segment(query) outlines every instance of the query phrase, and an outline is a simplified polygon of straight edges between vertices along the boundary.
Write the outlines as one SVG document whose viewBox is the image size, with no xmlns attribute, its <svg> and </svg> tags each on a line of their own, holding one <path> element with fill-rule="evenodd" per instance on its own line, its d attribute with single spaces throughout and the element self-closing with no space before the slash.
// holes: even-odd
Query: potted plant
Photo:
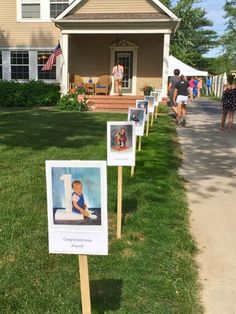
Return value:
<svg viewBox="0 0 236 314">
<path fill-rule="evenodd" d="M 141 89 L 143 92 L 145 96 L 150 95 L 151 91 L 154 91 L 154 87 L 146 84 Z"/>
</svg>

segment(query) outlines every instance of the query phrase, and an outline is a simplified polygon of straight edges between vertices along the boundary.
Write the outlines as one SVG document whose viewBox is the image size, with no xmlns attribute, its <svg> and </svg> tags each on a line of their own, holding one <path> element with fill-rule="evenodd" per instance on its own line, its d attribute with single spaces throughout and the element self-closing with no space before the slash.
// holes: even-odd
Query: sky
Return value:
<svg viewBox="0 0 236 314">
<path fill-rule="evenodd" d="M 210 28 L 217 32 L 218 36 L 223 35 L 226 26 L 225 25 L 224 12 L 223 8 L 225 3 L 225 0 L 202 0 L 204 1 L 199 1 L 199 3 L 195 6 L 199 7 L 204 8 L 207 13 L 207 17 L 213 22 L 213 26 L 214 27 Z M 203 56 L 209 57 L 213 57 L 217 56 L 220 52 L 220 48 L 210 50 L 206 55 Z M 173 3 L 175 4 L 178 0 L 174 0 Z"/>
</svg>

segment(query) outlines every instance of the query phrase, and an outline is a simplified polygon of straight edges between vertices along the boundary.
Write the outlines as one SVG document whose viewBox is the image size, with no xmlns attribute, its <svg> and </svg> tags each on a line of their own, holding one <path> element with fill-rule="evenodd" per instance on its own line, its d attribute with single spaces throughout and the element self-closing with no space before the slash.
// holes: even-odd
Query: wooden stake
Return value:
<svg viewBox="0 0 236 314">
<path fill-rule="evenodd" d="M 131 177 L 135 176 L 134 175 L 135 166 L 131 166 Z"/>
<path fill-rule="evenodd" d="M 121 233 L 122 215 L 122 166 L 118 166 L 118 184 L 117 201 L 117 238 L 120 239 L 121 237 Z"/>
<path fill-rule="evenodd" d="M 151 116 L 151 127 L 153 125 L 154 115 L 154 111 Z"/>
<path fill-rule="evenodd" d="M 155 106 L 155 120 L 157 118 L 158 106 Z"/>
<path fill-rule="evenodd" d="M 89 281 L 88 268 L 88 264 L 87 255 L 80 255 L 78 256 L 79 260 L 80 280 L 81 299 L 82 303 L 82 313 L 85 314 L 91 314 L 91 310 L 90 291 Z"/>
<path fill-rule="evenodd" d="M 149 132 L 149 116 L 148 119 L 146 122 L 147 122 L 146 125 L 146 136 L 148 136 Z"/>
<path fill-rule="evenodd" d="M 139 136 L 139 140 L 138 151 L 141 151 L 141 138 L 143 137 Z"/>
</svg>

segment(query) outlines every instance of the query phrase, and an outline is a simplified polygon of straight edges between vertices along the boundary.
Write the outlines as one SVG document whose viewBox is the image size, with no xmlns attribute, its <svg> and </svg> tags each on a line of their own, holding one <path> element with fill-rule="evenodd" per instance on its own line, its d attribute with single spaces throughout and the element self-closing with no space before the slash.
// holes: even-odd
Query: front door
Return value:
<svg viewBox="0 0 236 314">
<path fill-rule="evenodd" d="M 122 93 L 132 93 L 133 73 L 133 52 L 131 51 L 127 51 L 121 52 L 123 51 L 116 51 L 115 56 L 115 61 L 116 65 L 118 63 L 124 66 L 124 74 L 122 82 Z"/>
</svg>

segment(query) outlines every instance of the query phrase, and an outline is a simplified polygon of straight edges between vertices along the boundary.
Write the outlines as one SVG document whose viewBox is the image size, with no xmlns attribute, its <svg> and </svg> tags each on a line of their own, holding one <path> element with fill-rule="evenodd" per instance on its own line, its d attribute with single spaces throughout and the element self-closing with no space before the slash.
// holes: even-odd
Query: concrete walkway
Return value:
<svg viewBox="0 0 236 314">
<path fill-rule="evenodd" d="M 202 301 L 207 314 L 236 314 L 236 126 L 234 132 L 220 131 L 219 128 L 221 115 L 220 102 L 210 100 L 202 98 L 195 100 L 188 108 L 187 128 L 178 128 L 178 133 L 183 153 L 183 163 L 179 173 L 186 181 L 187 195 L 191 214 L 190 219 L 191 231 L 198 245 L 199 253 L 197 257 L 197 261 L 199 265 L 199 275 L 202 286 Z"/>
</svg>

